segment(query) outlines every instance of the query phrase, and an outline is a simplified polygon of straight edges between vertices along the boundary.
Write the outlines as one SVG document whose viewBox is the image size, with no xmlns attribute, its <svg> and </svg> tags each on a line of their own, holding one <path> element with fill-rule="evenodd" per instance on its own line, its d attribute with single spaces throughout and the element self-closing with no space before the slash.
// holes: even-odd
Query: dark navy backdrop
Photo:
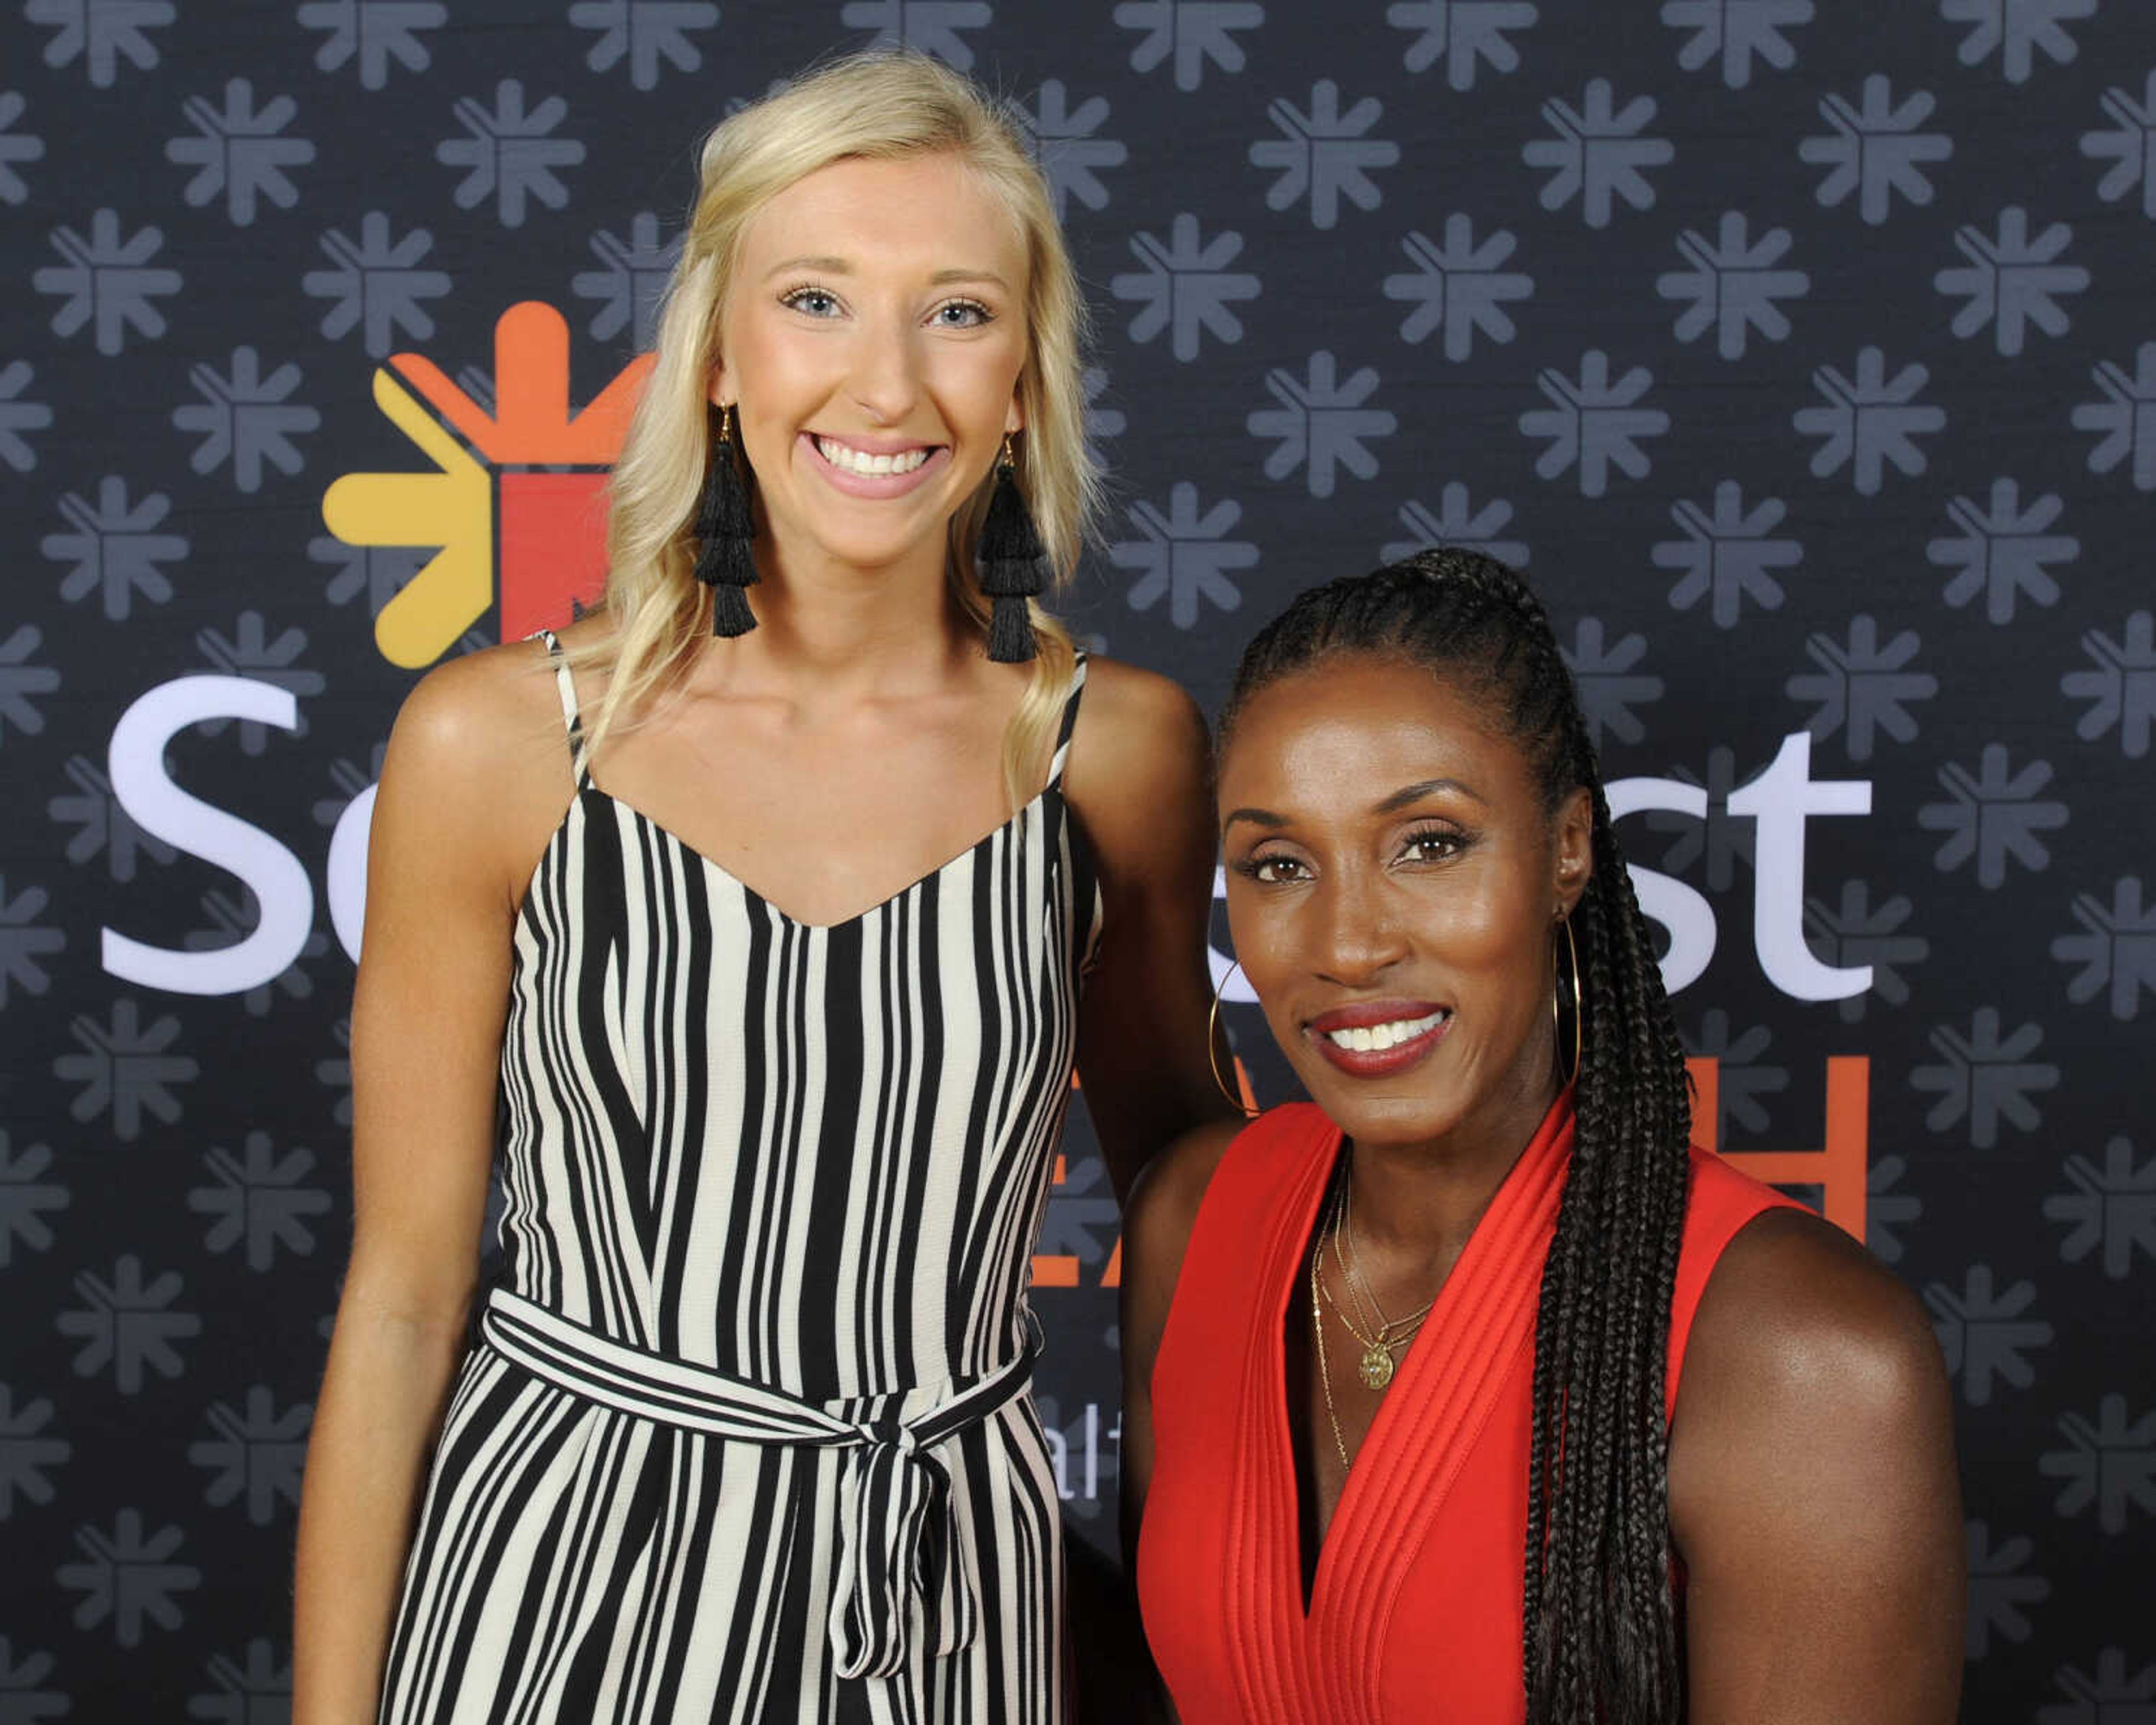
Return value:
<svg viewBox="0 0 2156 1725">
<path fill-rule="evenodd" d="M 425 664 L 555 614 L 591 571 L 594 496 L 616 422 L 572 417 L 633 359 L 690 187 L 694 139 L 731 104 L 831 49 L 898 35 L 1006 89 L 1026 106 L 1099 321 L 1093 426 L 1116 492 L 1069 609 L 1097 646 L 1180 677 L 1211 706 L 1248 632 L 1303 584 L 1441 538 L 1524 561 L 1553 604 L 1614 778 L 1635 779 L 1621 829 L 1671 934 L 1677 1009 L 1711 1099 L 1700 1128 L 1856 1227 L 1927 1301 L 1953 1369 L 1968 1491 L 1969 1719 L 2117 1722 L 2156 1707 L 2156 1398 L 2147 1325 L 2156 1271 L 2156 1139 L 2143 1108 L 2156 944 L 2147 869 L 2156 655 L 2145 548 L 2156 482 L 2156 13 L 2138 0 L 1096 0 L 1046 8 L 1004 0 L 11 0 L 0 20 L 0 441 L 8 603 L 0 623 L 0 1014 L 8 1047 L 0 1132 L 0 1720 L 280 1717 L 294 1499 L 347 1228 L 346 952 L 367 791 L 396 704 Z M 1036 1266 L 1053 1351 L 1041 1387 L 1077 1535 L 1113 1547 L 1115 1217 L 1081 1111 Z M 1286 1093 L 1252 1009 L 1229 1014 L 1260 1096 Z"/>
</svg>

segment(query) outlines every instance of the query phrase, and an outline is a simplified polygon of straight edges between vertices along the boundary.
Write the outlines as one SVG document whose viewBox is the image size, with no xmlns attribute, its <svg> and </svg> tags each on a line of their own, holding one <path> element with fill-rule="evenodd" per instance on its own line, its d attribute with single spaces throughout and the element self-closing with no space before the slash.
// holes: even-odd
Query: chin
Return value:
<svg viewBox="0 0 2156 1725">
<path fill-rule="evenodd" d="M 934 535 L 906 536 L 882 534 L 852 538 L 821 535 L 816 542 L 823 554 L 836 564 L 858 570 L 879 570 L 891 567 L 920 552 L 927 538 L 941 542 L 945 535 L 940 531 Z"/>
<path fill-rule="evenodd" d="M 1461 1111 L 1436 1105 L 1425 1097 L 1385 1101 L 1366 1101 L 1353 1107 L 1327 1112 L 1352 1140 L 1368 1144 L 1422 1144 L 1444 1137 L 1459 1124 Z"/>
<path fill-rule="evenodd" d="M 1419 1083 L 1396 1080 L 1389 1083 L 1345 1078 L 1320 1059 L 1313 1070 L 1298 1065 L 1297 1075 L 1311 1098 L 1350 1139 L 1372 1143 L 1421 1142 L 1442 1136 L 1457 1123 L 1465 1112 L 1464 1101 L 1451 1093 L 1454 1086 L 1424 1077 Z"/>
</svg>

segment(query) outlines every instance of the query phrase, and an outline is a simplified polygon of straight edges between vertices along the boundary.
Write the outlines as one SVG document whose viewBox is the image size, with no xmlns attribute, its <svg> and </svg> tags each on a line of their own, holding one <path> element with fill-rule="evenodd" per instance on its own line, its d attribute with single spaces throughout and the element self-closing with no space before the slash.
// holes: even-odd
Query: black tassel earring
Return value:
<svg viewBox="0 0 2156 1725">
<path fill-rule="evenodd" d="M 1007 434 L 998 459 L 993 490 L 976 548 L 977 572 L 981 592 L 992 601 L 988 656 L 996 662 L 1025 662 L 1035 657 L 1036 644 L 1026 602 L 1044 591 L 1045 548 L 1024 498 L 1018 487 L 1012 441 Z"/>
<path fill-rule="evenodd" d="M 759 580 L 749 548 L 756 531 L 747 489 L 737 466 L 731 430 L 733 411 L 730 406 L 714 408 L 713 446 L 696 530 L 698 547 L 695 578 L 713 589 L 712 629 L 715 637 L 739 637 L 757 627 L 756 619 L 747 599 L 746 588 Z"/>
</svg>

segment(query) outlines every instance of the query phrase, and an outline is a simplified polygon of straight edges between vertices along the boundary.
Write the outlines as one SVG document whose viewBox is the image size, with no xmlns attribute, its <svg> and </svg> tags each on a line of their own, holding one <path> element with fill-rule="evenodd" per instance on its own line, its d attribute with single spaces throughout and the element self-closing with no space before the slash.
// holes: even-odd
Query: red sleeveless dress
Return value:
<svg viewBox="0 0 2156 1725">
<path fill-rule="evenodd" d="M 1522 1584 L 1536 1303 L 1573 1137 L 1568 1096 L 1555 1106 L 1486 1209 L 1396 1374 L 1348 1476 L 1321 1551 L 1306 1614 L 1299 1574 L 1296 1484 L 1286 1403 L 1284 1325 L 1306 1296 L 1307 1246 L 1342 1135 L 1318 1109 L 1306 1103 L 1272 1109 L 1239 1135 L 1215 1172 L 1190 1237 L 1152 1379 L 1155 1461 L 1139 1545 L 1138 1583 L 1147 1635 L 1184 1725 L 1361 1725 L 1439 1719 L 1454 1725 L 1516 1725 L 1523 1719 Z M 1734 1234 L 1763 1211 L 1790 1201 L 1696 1148 L 1669 1333 L 1667 1387 L 1673 1409 L 1687 1333 L 1711 1271 Z"/>
</svg>

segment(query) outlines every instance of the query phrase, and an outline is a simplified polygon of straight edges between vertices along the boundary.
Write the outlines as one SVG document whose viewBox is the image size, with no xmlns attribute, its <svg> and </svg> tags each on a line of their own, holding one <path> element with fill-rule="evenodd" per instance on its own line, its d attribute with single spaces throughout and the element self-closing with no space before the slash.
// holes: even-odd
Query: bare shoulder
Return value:
<svg viewBox="0 0 2156 1725">
<path fill-rule="evenodd" d="M 392 740 L 406 766 L 434 775 L 498 766 L 501 755 L 532 744 L 550 719 L 555 737 L 563 735 L 557 690 L 544 648 L 537 642 L 516 642 L 444 660 L 429 670 L 413 687 L 401 706 Z"/>
<path fill-rule="evenodd" d="M 1810 1214 L 1777 1210 L 1754 1219 L 1731 1241 L 1709 1279 L 1686 1353 L 1667 1461 L 1671 1528 L 1686 1571 L 1687 1716 L 1699 1725 L 1864 1720 L 1870 1725 L 1942 1725 L 1953 1717 L 1963 1653 L 1964 1539 L 1949 1392 L 1940 1354 L 1918 1301 L 1857 1244 Z"/>
<path fill-rule="evenodd" d="M 1951 1405 L 1941 1354 L 1926 1314 L 1915 1296 L 1855 1240 L 1809 1212 L 1774 1210 L 1755 1219 L 1732 1239 L 1711 1276 L 1688 1340 L 1669 1450 L 1671 1512 L 1681 1544 L 1700 1545 L 1734 1505 L 1744 1505 L 1747 1520 L 1763 1497 L 1809 1503 L 1813 1512 L 1860 1508 L 1881 1521 L 1922 1517 L 1940 1496 L 1954 1494 Z"/>
<path fill-rule="evenodd" d="M 1168 721 L 1203 732 L 1205 722 L 1194 701 L 1180 684 L 1166 675 L 1102 655 L 1091 655 L 1086 660 L 1086 691 L 1081 711 L 1081 722 L 1097 721 L 1103 730 L 1151 729 Z"/>
<path fill-rule="evenodd" d="M 1184 1133 L 1146 1164 L 1136 1180 L 1124 1213 L 1124 1347 L 1136 1349 L 1147 1363 L 1157 1347 L 1195 1221 L 1214 1173 L 1246 1122 L 1213 1121 Z"/>
<path fill-rule="evenodd" d="M 423 834 L 429 849 L 442 847 L 499 874 L 504 883 L 521 883 L 517 860 L 526 874 L 567 800 L 572 783 L 566 729 L 556 680 L 542 645 L 520 641 L 458 657 L 434 667 L 413 688 L 398 712 L 385 760 L 376 819 L 377 835 L 405 843 Z"/>
<path fill-rule="evenodd" d="M 1126 1213 L 1126 1232 L 1145 1235 L 1147 1242 L 1172 1245 L 1178 1260 L 1211 1179 L 1231 1144 L 1249 1122 L 1237 1119 L 1209 1122 L 1182 1135 L 1147 1164 L 1136 1180 Z"/>
<path fill-rule="evenodd" d="M 1088 660 L 1086 693 L 1079 713 L 1065 782 L 1066 794 L 1093 838 L 1110 874 L 1149 875 L 1185 860 L 1184 853 L 1203 847 L 1209 861 L 1213 845 L 1209 727 L 1194 700 L 1175 681 L 1151 671 L 1096 657 Z"/>
<path fill-rule="evenodd" d="M 1078 783 L 1204 782 L 1209 750 L 1209 729 L 1195 701 L 1180 685 L 1164 675 L 1096 655 L 1087 660 L 1086 690 L 1074 737 L 1070 775 Z"/>
<path fill-rule="evenodd" d="M 1727 1378 L 1743 1394 L 1799 1394 L 1854 1403 L 1892 1402 L 1919 1391 L 1938 1372 L 1938 1350 L 1928 1320 L 1914 1296 L 1856 1241 L 1809 1211 L 1776 1209 L 1758 1218 L 1732 1239 L 1708 1280 L 1686 1349 L 1684 1382 L 1716 1387 Z"/>
</svg>

